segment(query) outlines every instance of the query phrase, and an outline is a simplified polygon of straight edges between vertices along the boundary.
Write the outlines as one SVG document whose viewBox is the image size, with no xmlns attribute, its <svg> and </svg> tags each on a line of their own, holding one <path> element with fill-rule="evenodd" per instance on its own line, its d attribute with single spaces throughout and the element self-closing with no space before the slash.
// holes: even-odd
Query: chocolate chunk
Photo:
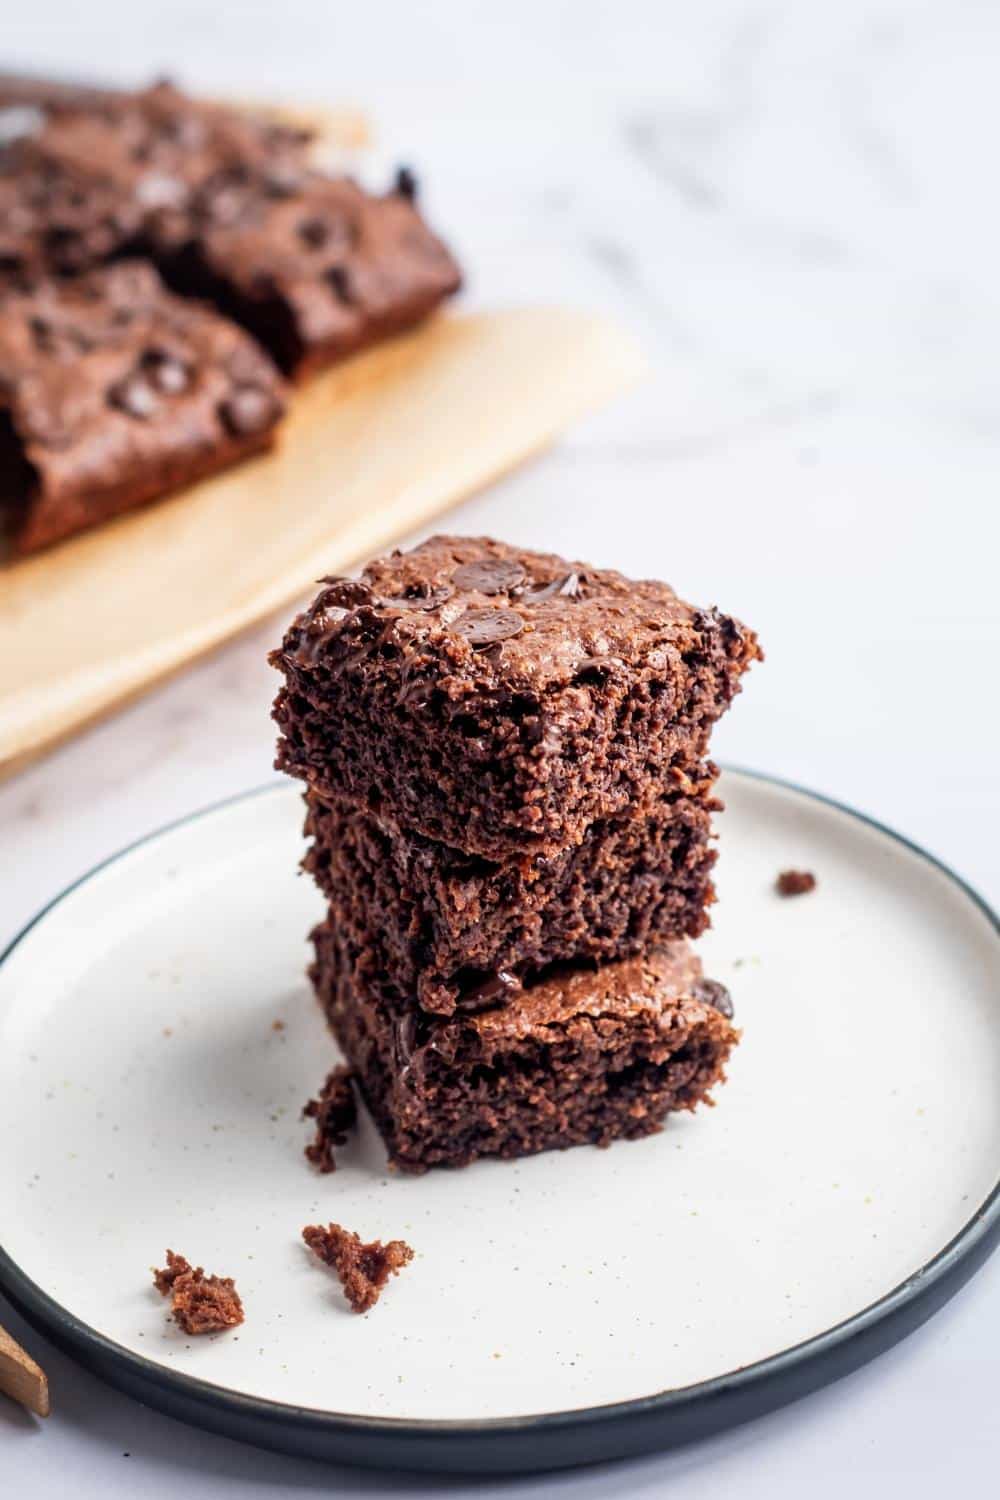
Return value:
<svg viewBox="0 0 1000 1500">
<path fill-rule="evenodd" d="M 370 586 L 359 579 L 334 575 L 328 575 L 318 580 L 329 586 L 324 589 L 317 602 L 320 611 L 325 612 L 331 607 L 348 609 L 373 603 L 373 596 Z"/>
<path fill-rule="evenodd" d="M 729 1020 L 733 1018 L 734 1008 L 731 994 L 725 986 L 713 979 L 701 978 L 693 985 L 692 990 L 694 997 L 711 1006 Z"/>
<path fill-rule="evenodd" d="M 277 402 L 273 393 L 260 387 L 247 385 L 237 389 L 219 405 L 219 413 L 225 425 L 234 435 L 245 436 L 263 430 L 272 424 L 277 410 Z"/>
<path fill-rule="evenodd" d="M 327 281 L 340 301 L 349 304 L 352 300 L 352 294 L 349 270 L 346 266 L 339 264 L 329 267 L 326 273 Z"/>
<path fill-rule="evenodd" d="M 469 609 L 453 624 L 453 629 L 464 637 L 473 648 L 483 647 L 506 640 L 520 633 L 524 627 L 524 619 L 513 609 Z"/>
<path fill-rule="evenodd" d="M 453 575 L 453 583 L 457 589 L 480 592 L 487 595 L 496 595 L 513 590 L 523 583 L 527 575 L 522 565 L 515 560 L 499 558 L 488 558 L 483 560 L 466 563 L 457 568 Z"/>
<path fill-rule="evenodd" d="M 404 595 L 375 597 L 374 602 L 381 607 L 406 611 L 430 611 L 438 608 L 452 596 L 453 590 L 446 584 L 430 590 L 425 594 L 412 596 Z"/>
<path fill-rule="evenodd" d="M 172 355 L 158 350 L 149 350 L 143 357 L 141 362 L 143 370 L 154 387 L 163 394 L 176 395 L 186 390 L 191 384 L 191 371 L 183 362 Z"/>
<path fill-rule="evenodd" d="M 522 988 L 519 978 L 514 973 L 501 969 L 480 984 L 462 993 L 458 1001 L 458 1008 L 467 1011 L 477 1011 L 507 1001 Z"/>
<path fill-rule="evenodd" d="M 318 216 L 313 216 L 302 221 L 298 226 L 298 233 L 301 240 L 311 249 L 320 249 L 330 240 L 330 225 L 328 221 Z"/>
<path fill-rule="evenodd" d="M 580 578 L 576 572 L 570 572 L 545 584 L 534 587 L 526 591 L 522 596 L 526 602 L 533 603 L 560 596 L 567 597 L 576 597 L 579 593 Z"/>
<path fill-rule="evenodd" d="M 159 405 L 158 397 L 152 385 L 145 375 L 135 372 L 112 386 L 108 394 L 110 403 L 130 416 L 139 420 L 147 420 L 155 414 Z"/>
<path fill-rule="evenodd" d="M 413 171 L 408 167 L 404 165 L 397 170 L 394 187 L 396 193 L 411 202 L 416 200 L 418 193 L 418 181 Z"/>
</svg>

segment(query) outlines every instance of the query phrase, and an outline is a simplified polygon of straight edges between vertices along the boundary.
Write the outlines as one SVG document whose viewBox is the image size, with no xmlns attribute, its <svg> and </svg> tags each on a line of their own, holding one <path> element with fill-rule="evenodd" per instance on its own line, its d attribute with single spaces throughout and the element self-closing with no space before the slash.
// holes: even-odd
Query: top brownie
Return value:
<svg viewBox="0 0 1000 1500">
<path fill-rule="evenodd" d="M 359 579 L 329 579 L 311 606 L 297 617 L 271 660 L 287 679 L 274 707 L 281 735 L 277 765 L 323 793 L 359 798 L 383 819 L 466 852 L 493 860 L 544 855 L 578 842 L 593 819 L 645 809 L 663 790 L 698 778 L 713 725 L 731 701 L 749 664 L 761 655 L 754 633 L 731 617 L 686 603 L 665 583 L 630 580 L 616 572 L 479 538 L 435 537 L 413 550 L 371 563 Z"/>
</svg>

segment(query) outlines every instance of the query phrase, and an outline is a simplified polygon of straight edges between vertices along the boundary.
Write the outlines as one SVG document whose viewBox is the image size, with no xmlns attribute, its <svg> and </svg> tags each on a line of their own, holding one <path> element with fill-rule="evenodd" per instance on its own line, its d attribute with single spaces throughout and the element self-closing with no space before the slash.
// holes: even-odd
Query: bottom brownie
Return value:
<svg viewBox="0 0 1000 1500">
<path fill-rule="evenodd" d="M 701 964 L 686 943 L 678 942 L 625 961 L 594 968 L 554 972 L 507 1003 L 478 1013 L 439 1017 L 385 1003 L 387 998 L 358 980 L 355 962 L 339 930 L 328 921 L 314 931 L 313 983 L 334 1032 L 352 1067 L 395 1165 L 416 1172 L 437 1165 L 462 1166 L 484 1156 L 514 1157 L 586 1143 L 604 1146 L 617 1138 L 637 1138 L 657 1131 L 670 1111 L 693 1109 L 724 1076 L 723 1068 L 738 1035 L 728 1020 L 726 991 L 702 977 Z"/>
</svg>

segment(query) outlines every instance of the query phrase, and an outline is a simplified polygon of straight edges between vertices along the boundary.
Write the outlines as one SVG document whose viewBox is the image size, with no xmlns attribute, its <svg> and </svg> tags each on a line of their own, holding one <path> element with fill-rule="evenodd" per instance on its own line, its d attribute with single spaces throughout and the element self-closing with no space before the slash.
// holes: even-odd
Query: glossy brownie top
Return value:
<svg viewBox="0 0 1000 1500">
<path fill-rule="evenodd" d="M 405 677 L 405 691 L 416 696 L 445 677 L 459 677 L 480 688 L 540 689 L 644 666 L 654 670 L 668 666 L 669 653 L 696 651 L 706 637 L 720 635 L 730 644 L 729 655 L 745 655 L 748 661 L 759 654 L 754 634 L 730 617 L 685 603 L 665 582 L 630 580 L 618 572 L 515 547 L 487 538 L 436 536 L 408 553 L 397 553 L 368 565 L 360 579 L 331 579 L 290 630 L 277 659 L 305 669 L 320 665 L 334 673 L 368 659 L 371 673 L 386 672 L 384 645 L 392 646 L 391 675 Z M 399 653 L 406 663 L 400 675 Z"/>
</svg>

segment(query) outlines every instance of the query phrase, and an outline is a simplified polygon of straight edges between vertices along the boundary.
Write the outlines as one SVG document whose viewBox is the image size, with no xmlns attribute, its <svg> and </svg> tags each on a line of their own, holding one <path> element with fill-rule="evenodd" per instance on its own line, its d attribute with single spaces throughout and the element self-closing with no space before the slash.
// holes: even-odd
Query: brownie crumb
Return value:
<svg viewBox="0 0 1000 1500">
<path fill-rule="evenodd" d="M 781 897 L 791 897 L 809 893 L 815 888 L 817 883 L 815 875 L 811 872 L 791 869 L 779 873 L 774 886 Z"/>
<path fill-rule="evenodd" d="M 384 1245 L 379 1239 L 365 1244 L 357 1234 L 331 1222 L 326 1228 L 317 1225 L 304 1227 L 301 1238 L 315 1255 L 334 1270 L 342 1284 L 346 1298 L 355 1312 L 364 1313 L 374 1306 L 389 1278 L 412 1260 L 414 1253 L 411 1247 L 402 1240 L 392 1240 Z"/>
<path fill-rule="evenodd" d="M 303 1149 L 307 1159 L 322 1173 L 333 1173 L 336 1169 L 333 1147 L 346 1145 L 348 1133 L 356 1123 L 357 1109 L 353 1086 L 354 1072 L 345 1065 L 338 1065 L 328 1076 L 317 1099 L 310 1099 L 303 1109 L 303 1118 L 314 1119 L 316 1123 L 315 1138 Z"/>
<path fill-rule="evenodd" d="M 168 1249 L 166 1253 L 167 1266 L 154 1272 L 154 1285 L 162 1295 L 171 1297 L 173 1318 L 187 1335 L 196 1335 L 217 1332 L 241 1325 L 244 1320 L 242 1303 L 232 1278 L 206 1276 L 202 1267 L 193 1268 L 185 1258 Z"/>
<path fill-rule="evenodd" d="M 282 1019 L 275 1019 L 272 1023 L 272 1031 L 277 1032 L 281 1032 L 285 1030 L 286 1024 Z"/>
</svg>

